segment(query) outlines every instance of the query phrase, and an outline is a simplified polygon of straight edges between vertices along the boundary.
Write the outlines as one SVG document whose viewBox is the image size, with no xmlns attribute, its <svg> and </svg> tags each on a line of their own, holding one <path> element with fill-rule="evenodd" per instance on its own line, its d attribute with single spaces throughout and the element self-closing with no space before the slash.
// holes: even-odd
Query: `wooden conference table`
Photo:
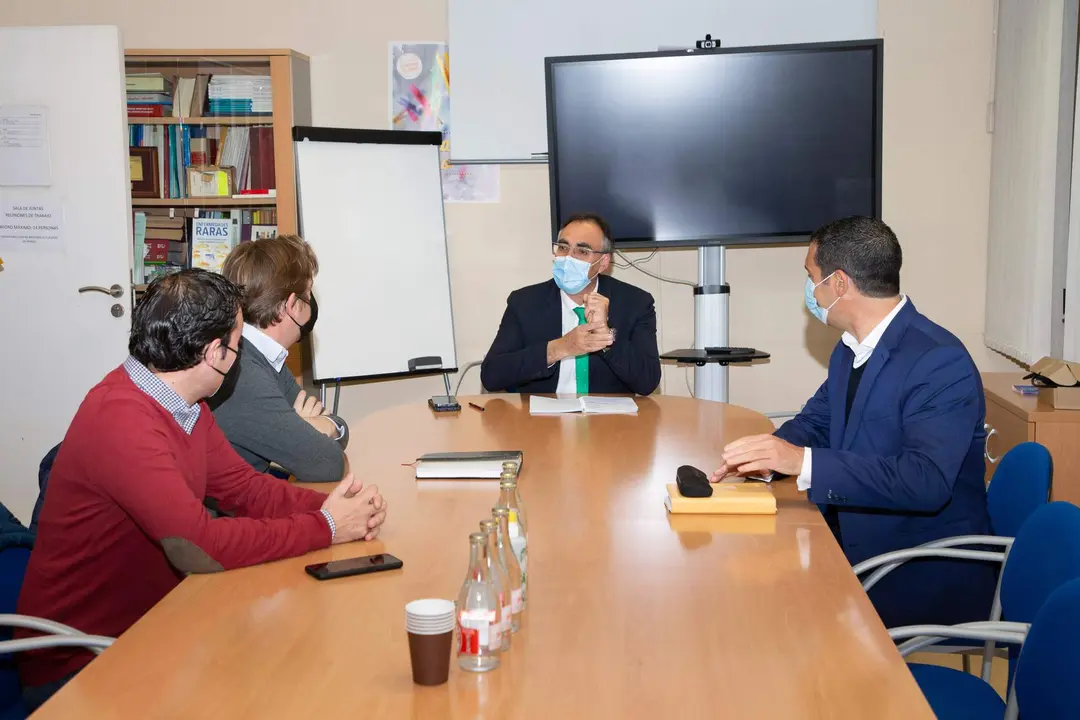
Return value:
<svg viewBox="0 0 1080 720">
<path fill-rule="evenodd" d="M 34 718 L 423 718 L 776 718 L 918 719 L 934 717 L 821 517 L 789 481 L 775 484 L 780 513 L 767 517 L 671 517 L 663 507 L 664 486 L 684 462 L 711 470 L 726 440 L 772 429 L 766 417 L 744 408 L 677 397 L 639 398 L 639 416 L 531 417 L 522 397 L 489 395 L 474 399 L 486 412 L 464 405 L 461 414 L 435 417 L 425 406 L 402 406 L 371 414 L 351 427 L 350 463 L 356 473 L 378 484 L 389 504 L 389 520 L 376 544 L 354 543 L 263 566 L 187 579 L 38 712 Z M 500 669 L 482 676 L 451 669 L 449 684 L 429 689 L 412 684 L 403 612 L 405 602 L 424 597 L 456 598 L 468 566 L 468 538 L 496 502 L 498 488 L 488 481 L 415 481 L 409 463 L 426 451 L 522 449 L 525 457 L 520 485 L 530 523 L 530 593 L 524 623 Z M 305 564 L 385 551 L 403 558 L 403 570 L 318 583 L 303 572 Z"/>
</svg>

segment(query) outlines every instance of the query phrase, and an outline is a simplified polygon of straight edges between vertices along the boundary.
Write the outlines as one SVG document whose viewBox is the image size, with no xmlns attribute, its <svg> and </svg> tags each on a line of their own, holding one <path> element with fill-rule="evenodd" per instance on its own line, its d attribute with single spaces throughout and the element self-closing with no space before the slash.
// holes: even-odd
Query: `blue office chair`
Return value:
<svg viewBox="0 0 1080 720">
<path fill-rule="evenodd" d="M 914 664 L 909 666 L 938 720 L 1017 720 L 1062 720 L 1080 717 L 1080 686 L 1077 682 L 1075 652 L 1080 643 L 1080 577 L 1062 585 L 1050 595 L 1030 625 L 1007 623 L 972 623 L 987 626 L 980 629 L 956 625 L 957 636 L 978 639 L 993 638 L 1001 642 L 1021 643 L 1014 684 L 1006 703 L 989 684 L 967 673 L 941 666 Z"/>
<path fill-rule="evenodd" d="M 1066 595 L 1073 604 L 1064 611 L 1072 617 L 1061 618 L 1060 601 L 1045 615 L 1051 597 L 1060 589 L 1080 582 L 1080 507 L 1057 501 L 1035 511 L 1016 536 L 1001 574 L 1000 593 L 1002 611 L 1009 621 L 969 623 L 952 627 L 927 625 L 890 629 L 893 640 L 904 640 L 898 648 L 905 657 L 947 638 L 1001 643 L 1022 646 L 1016 664 L 1015 682 L 1011 682 L 1008 707 L 985 681 L 963 672 L 931 665 L 913 664 L 908 666 L 939 718 L 1015 718 L 1017 710 L 1024 712 L 1024 719 L 1080 717 L 1080 688 L 1076 687 L 1074 654 L 1080 631 L 1080 604 L 1073 589 Z M 1060 663 L 1061 667 L 1046 680 L 1034 677 L 1046 662 Z M 1040 708 L 1071 707 L 1072 711 L 1065 714 L 1041 714 Z M 1028 633 L 1041 623 L 1042 628 L 1032 636 Z M 1058 628 L 1059 639 L 1052 638 L 1053 629 Z M 1034 637 L 1036 642 L 1028 647 L 1027 637 Z M 1059 685 L 1054 684 L 1057 678 L 1068 678 Z"/>
<path fill-rule="evenodd" d="M 1013 540 L 1019 529 L 1035 510 L 1048 504 L 1052 484 L 1052 460 L 1048 449 L 1035 442 L 1025 442 L 1014 447 L 1002 457 L 987 489 L 987 504 L 992 536 L 956 536 L 927 543 L 916 548 L 885 553 L 858 564 L 853 568 L 857 576 L 873 571 L 862 584 L 867 592 L 890 572 L 908 560 L 933 557 L 946 557 L 1004 563 Z M 986 642 L 983 648 L 982 679 L 989 683 L 991 665 L 995 650 L 994 642 Z M 933 648 L 937 652 L 971 652 L 973 647 L 961 641 L 947 641 Z M 1001 620 L 1001 577 L 989 615 L 989 621 Z M 968 668 L 968 655 L 964 656 L 964 667 Z M 1001 551 L 990 551 L 987 547 L 998 547 Z"/>
<path fill-rule="evenodd" d="M 112 638 L 86 635 L 68 626 L 38 618 L 14 614 L 34 542 L 34 535 L 19 522 L 4 506 L 0 503 L 0 720 L 21 720 L 27 716 L 14 656 L 18 652 L 49 647 L 82 647 L 97 653 L 112 644 Z M 40 637 L 12 639 L 12 628 L 27 628 L 46 634 Z"/>
<path fill-rule="evenodd" d="M 993 535 L 1001 537 L 1015 537 L 1022 525 L 1035 510 L 1048 503 L 1052 487 L 1052 459 L 1049 451 L 1037 442 L 1024 442 L 1010 449 L 1001 459 L 987 488 L 987 508 Z"/>
<path fill-rule="evenodd" d="M 39 487 L 39 494 L 33 510 L 29 530 L 32 534 L 36 534 L 39 518 L 43 504 L 51 470 L 61 446 L 57 444 L 46 453 L 39 465 L 38 481 Z"/>
<path fill-rule="evenodd" d="M 31 550 L 27 547 L 8 547 L 0 551 L 0 614 L 14 613 Z M 2 655 L 0 659 L 0 720 L 16 720 L 25 716 L 25 710 L 22 706 L 21 687 L 14 657 L 10 655 Z M 0 643 L 11 639 L 12 635 L 10 628 L 0 627 Z"/>
</svg>

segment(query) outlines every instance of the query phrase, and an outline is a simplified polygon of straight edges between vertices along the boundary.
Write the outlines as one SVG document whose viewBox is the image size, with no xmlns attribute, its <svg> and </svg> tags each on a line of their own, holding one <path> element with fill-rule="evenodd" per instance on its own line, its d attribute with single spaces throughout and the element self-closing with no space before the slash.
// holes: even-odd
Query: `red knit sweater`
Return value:
<svg viewBox="0 0 1080 720">
<path fill-rule="evenodd" d="M 167 560 L 161 541 L 171 538 L 189 541 L 226 569 L 296 556 L 331 544 L 330 528 L 319 510 L 326 496 L 254 471 L 231 447 L 204 403 L 190 437 L 159 403 L 136 386 L 121 366 L 108 375 L 88 393 L 72 421 L 52 470 L 33 550 L 18 603 L 18 612 L 64 623 L 91 634 L 116 637 L 125 631 L 184 578 Z M 19 655 L 23 684 L 33 686 L 56 680 L 87 664 L 94 656 L 85 651 L 51 650 Z M 202 503 L 207 495 L 237 517 L 212 518 Z"/>
</svg>

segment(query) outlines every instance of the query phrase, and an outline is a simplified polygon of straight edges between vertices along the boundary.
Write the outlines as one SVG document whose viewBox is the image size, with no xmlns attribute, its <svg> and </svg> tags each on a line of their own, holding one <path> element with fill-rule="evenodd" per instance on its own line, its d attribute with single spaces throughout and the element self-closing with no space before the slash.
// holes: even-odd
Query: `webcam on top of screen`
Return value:
<svg viewBox="0 0 1080 720">
<path fill-rule="evenodd" d="M 706 34 L 705 39 L 696 41 L 696 49 L 717 49 L 721 47 L 721 42 L 712 38 L 711 34 Z"/>
</svg>

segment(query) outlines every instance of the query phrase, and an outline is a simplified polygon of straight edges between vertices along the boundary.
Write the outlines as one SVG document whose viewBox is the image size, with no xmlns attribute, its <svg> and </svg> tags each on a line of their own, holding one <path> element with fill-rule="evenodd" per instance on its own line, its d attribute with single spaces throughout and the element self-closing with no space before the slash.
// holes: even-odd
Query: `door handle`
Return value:
<svg viewBox="0 0 1080 720">
<path fill-rule="evenodd" d="M 984 453 L 986 460 L 992 464 L 994 464 L 1001 458 L 997 457 L 993 457 L 990 453 L 990 441 L 993 436 L 996 435 L 996 430 L 988 424 L 984 424 L 984 428 L 987 432 L 984 445 Z"/>
<path fill-rule="evenodd" d="M 114 298 L 119 298 L 123 296 L 124 292 L 122 287 L 118 284 L 114 284 L 108 288 L 100 286 L 85 286 L 78 289 L 78 293 L 95 292 L 99 292 L 109 295 Z"/>
</svg>

